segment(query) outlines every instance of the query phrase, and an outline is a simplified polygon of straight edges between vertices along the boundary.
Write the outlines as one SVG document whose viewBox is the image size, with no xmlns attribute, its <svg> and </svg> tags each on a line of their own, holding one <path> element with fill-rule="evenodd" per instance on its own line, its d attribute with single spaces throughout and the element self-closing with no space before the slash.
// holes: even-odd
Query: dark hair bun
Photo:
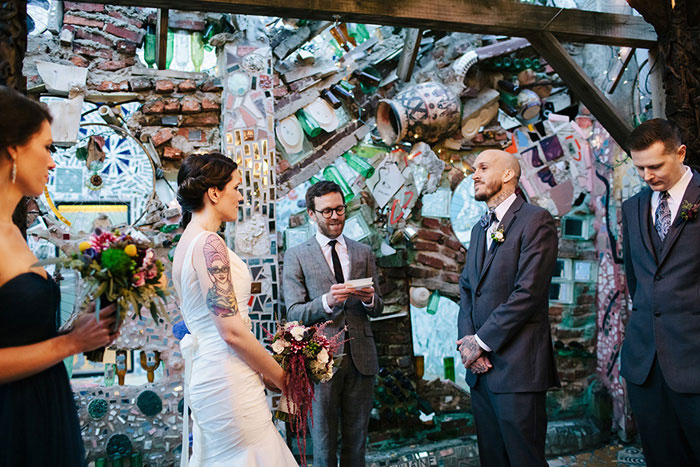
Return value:
<svg viewBox="0 0 700 467">
<path fill-rule="evenodd" d="M 177 179 L 178 183 L 177 199 L 183 211 L 183 227 L 189 222 L 190 217 L 184 214 L 198 211 L 204 207 L 203 197 L 209 188 L 215 187 L 222 191 L 231 178 L 233 173 L 237 168 L 237 164 L 231 159 L 220 153 L 214 152 L 198 155 L 191 155 L 184 160 L 179 170 Z"/>
</svg>

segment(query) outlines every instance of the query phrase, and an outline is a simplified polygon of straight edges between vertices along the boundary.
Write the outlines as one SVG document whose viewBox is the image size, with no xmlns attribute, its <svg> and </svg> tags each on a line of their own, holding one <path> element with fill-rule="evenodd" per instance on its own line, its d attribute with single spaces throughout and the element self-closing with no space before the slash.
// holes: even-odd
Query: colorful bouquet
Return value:
<svg viewBox="0 0 700 467">
<path fill-rule="evenodd" d="M 323 332 L 329 322 L 307 327 L 296 321 L 279 324 L 277 332 L 272 337 L 273 357 L 285 371 L 286 375 L 282 398 L 276 416 L 290 422 L 291 427 L 297 434 L 297 442 L 302 458 L 302 465 L 306 465 L 305 458 L 306 446 L 305 437 L 307 432 L 309 416 L 312 416 L 312 403 L 314 396 L 314 384 L 328 382 L 332 378 L 334 365 L 339 361 L 336 357 L 344 344 L 342 331 L 329 338 Z"/>
<path fill-rule="evenodd" d="M 164 265 L 155 256 L 155 252 L 147 241 L 138 240 L 129 235 L 122 235 L 118 229 L 111 232 L 96 229 L 87 241 L 80 242 L 78 251 L 69 256 L 49 261 L 61 266 L 77 271 L 83 279 L 85 287 L 83 294 L 86 302 L 97 300 L 96 310 L 114 302 L 117 307 L 117 322 L 114 332 L 118 329 L 130 309 L 140 318 L 141 308 L 148 308 L 154 320 L 158 323 L 158 317 L 166 315 L 164 303 L 167 295 L 163 275 Z M 85 354 L 88 359 L 101 362 L 104 349 L 100 349 Z"/>
</svg>

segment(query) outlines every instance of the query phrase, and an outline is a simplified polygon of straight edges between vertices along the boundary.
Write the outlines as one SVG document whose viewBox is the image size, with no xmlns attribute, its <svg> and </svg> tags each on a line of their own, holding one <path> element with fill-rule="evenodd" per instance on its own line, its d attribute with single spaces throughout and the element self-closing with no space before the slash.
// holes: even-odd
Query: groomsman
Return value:
<svg viewBox="0 0 700 467">
<path fill-rule="evenodd" d="M 283 287 L 288 320 L 298 320 L 307 325 L 328 321 L 333 321 L 325 330 L 330 334 L 335 334 L 347 326 L 345 355 L 338 370 L 329 383 L 316 384 L 313 406 L 313 424 L 311 431 L 313 446 L 313 465 L 321 467 L 337 466 L 338 425 L 340 420 L 341 434 L 340 467 L 364 467 L 367 430 L 372 406 L 374 381 L 378 368 L 376 348 L 368 316 L 379 316 L 383 310 L 382 298 L 374 289 L 378 284 L 374 257 L 369 246 L 353 241 L 342 234 L 345 222 L 346 208 L 341 188 L 333 182 L 323 181 L 313 185 L 306 193 L 307 214 L 317 224 L 318 234 L 306 242 L 286 251 L 284 261 Z M 346 279 L 356 279 L 373 277 L 374 287 L 356 289 L 345 286 Z"/>
<path fill-rule="evenodd" d="M 636 420 L 648 466 L 700 466 L 700 222 L 697 218 L 700 205 L 700 175 L 685 165 L 686 146 L 682 144 L 679 130 L 672 122 L 661 119 L 654 119 L 643 123 L 631 133 L 628 143 L 634 165 L 649 186 L 622 204 L 624 255 L 628 289 L 634 306 L 626 328 L 621 354 L 621 374 L 626 380 L 630 404 Z"/>
<path fill-rule="evenodd" d="M 481 465 L 499 467 L 515 465 L 528 466 L 548 466 L 545 457 L 546 420 L 545 401 L 547 388 L 559 385 L 553 353 L 548 312 L 548 294 L 558 248 L 557 231 L 552 217 L 548 211 L 527 203 L 515 194 L 521 171 L 517 159 L 507 152 L 487 149 L 477 157 L 473 176 L 476 201 L 485 201 L 489 209 L 479 224 L 473 227 L 465 266 L 460 278 L 461 298 L 458 320 L 458 344 L 463 363 L 468 370 L 466 379 L 471 389 L 472 406 L 476 427 Z"/>
</svg>

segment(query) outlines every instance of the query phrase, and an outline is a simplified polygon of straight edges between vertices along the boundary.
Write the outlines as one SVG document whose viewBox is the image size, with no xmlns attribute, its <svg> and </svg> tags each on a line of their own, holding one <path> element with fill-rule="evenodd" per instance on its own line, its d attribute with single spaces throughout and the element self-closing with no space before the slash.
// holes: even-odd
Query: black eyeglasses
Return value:
<svg viewBox="0 0 700 467">
<path fill-rule="evenodd" d="M 345 214 L 346 210 L 346 205 L 342 205 L 335 208 L 327 208 L 321 211 L 317 210 L 313 210 L 316 212 L 321 213 L 324 218 L 329 219 L 332 217 L 332 213 L 335 212 L 338 216 L 342 216 Z"/>
</svg>

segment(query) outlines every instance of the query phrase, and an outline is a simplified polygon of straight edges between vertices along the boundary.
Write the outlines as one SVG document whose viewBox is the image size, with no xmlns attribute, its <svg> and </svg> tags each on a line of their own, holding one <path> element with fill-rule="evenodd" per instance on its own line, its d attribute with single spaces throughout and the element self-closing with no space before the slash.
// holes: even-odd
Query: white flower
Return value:
<svg viewBox="0 0 700 467">
<path fill-rule="evenodd" d="M 503 228 L 499 228 L 499 229 L 495 231 L 491 234 L 491 238 L 492 240 L 497 242 L 498 243 L 502 243 L 505 239 L 504 231 Z"/>
<path fill-rule="evenodd" d="M 327 382 L 331 380 L 333 376 L 333 369 L 332 365 L 329 365 L 327 370 L 325 374 L 320 378 L 321 382 Z"/>
<path fill-rule="evenodd" d="M 300 341 L 302 340 L 304 335 L 305 329 L 303 326 L 296 326 L 294 327 L 293 327 L 289 330 L 292 335 L 295 339 L 295 340 Z"/>
<path fill-rule="evenodd" d="M 299 325 L 298 321 L 289 321 L 291 322 L 287 322 L 284 326 L 285 331 L 288 331 L 293 328 L 299 326 Z"/>
<path fill-rule="evenodd" d="M 272 350 L 277 354 L 281 354 L 289 344 L 281 339 L 277 339 L 272 345 Z"/>
<path fill-rule="evenodd" d="M 316 358 L 319 363 L 325 364 L 329 362 L 330 357 L 326 349 L 322 348 L 320 352 L 318 353 Z"/>
</svg>

